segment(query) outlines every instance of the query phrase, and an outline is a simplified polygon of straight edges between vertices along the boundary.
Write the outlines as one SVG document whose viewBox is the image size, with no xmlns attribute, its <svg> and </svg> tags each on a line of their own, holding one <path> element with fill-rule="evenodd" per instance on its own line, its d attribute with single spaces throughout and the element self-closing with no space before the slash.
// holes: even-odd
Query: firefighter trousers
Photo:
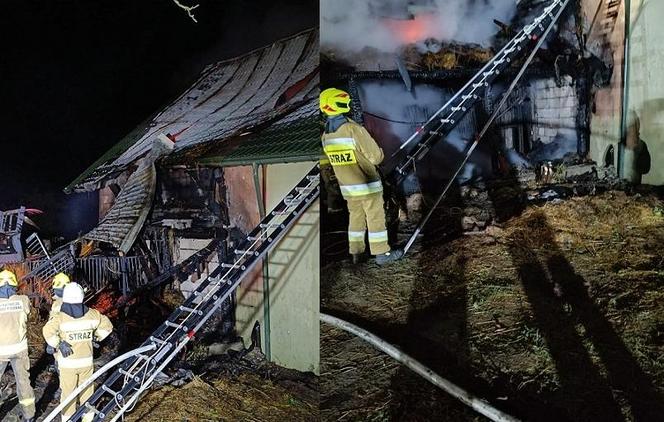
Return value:
<svg viewBox="0 0 664 422">
<path fill-rule="evenodd" d="M 368 235 L 370 251 L 372 255 L 377 255 L 384 254 L 390 251 L 390 247 L 388 243 L 388 234 L 386 228 L 386 222 L 382 192 L 368 195 L 358 198 L 346 198 L 349 212 L 349 226 L 348 230 L 349 248 L 351 254 L 360 254 L 364 252 L 366 247 L 365 242 L 365 234 L 368 228 Z"/>
<path fill-rule="evenodd" d="M 62 365 L 59 365 L 60 369 L 59 373 L 59 377 L 61 392 L 61 402 L 69 396 L 78 386 L 82 384 L 92 376 L 93 370 L 92 366 L 80 368 L 62 368 Z M 76 408 L 86 401 L 94 392 L 94 385 L 93 383 L 78 395 L 78 399 L 71 401 L 69 405 L 62 410 L 62 421 L 67 421 L 69 417 L 75 413 Z M 83 418 L 83 421 L 91 420 L 94 414 L 90 413 Z"/>
<path fill-rule="evenodd" d="M 0 378 L 10 363 L 15 377 L 17 394 L 22 410 L 23 414 L 26 419 L 35 417 L 35 399 L 34 392 L 30 383 L 30 362 L 27 350 L 14 356 L 2 358 L 0 358 Z"/>
</svg>

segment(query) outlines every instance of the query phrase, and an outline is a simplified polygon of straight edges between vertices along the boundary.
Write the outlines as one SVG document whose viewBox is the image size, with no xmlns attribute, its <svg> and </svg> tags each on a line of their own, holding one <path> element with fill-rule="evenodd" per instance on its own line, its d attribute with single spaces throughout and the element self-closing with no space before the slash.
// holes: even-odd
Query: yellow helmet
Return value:
<svg viewBox="0 0 664 422">
<path fill-rule="evenodd" d="M 55 275 L 52 281 L 52 287 L 55 289 L 59 289 L 63 288 L 68 284 L 69 284 L 71 280 L 70 279 L 66 274 L 61 272 Z"/>
<path fill-rule="evenodd" d="M 8 270 L 4 270 L 0 272 L 0 286 L 3 286 L 7 284 L 11 286 L 16 287 L 18 286 L 18 281 L 15 274 L 12 271 Z"/>
<path fill-rule="evenodd" d="M 351 99 L 349 94 L 342 90 L 335 88 L 329 88 L 321 92 L 320 97 L 320 108 L 322 112 L 329 116 L 334 116 L 349 112 L 350 108 L 349 106 Z"/>
</svg>

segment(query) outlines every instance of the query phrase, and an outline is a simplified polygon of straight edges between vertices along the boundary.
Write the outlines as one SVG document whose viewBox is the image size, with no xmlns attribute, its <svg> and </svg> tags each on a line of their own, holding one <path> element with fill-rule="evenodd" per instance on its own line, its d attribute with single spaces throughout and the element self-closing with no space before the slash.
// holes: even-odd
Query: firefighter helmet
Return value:
<svg viewBox="0 0 664 422">
<path fill-rule="evenodd" d="M 75 304 L 79 304 L 83 303 L 84 297 L 84 291 L 82 287 L 78 283 L 72 282 L 64 287 L 62 299 L 64 303 Z"/>
<path fill-rule="evenodd" d="M 336 88 L 329 88 L 321 92 L 320 97 L 320 108 L 322 112 L 329 116 L 334 116 L 346 113 L 350 111 L 349 105 L 351 100 L 350 95 L 346 92 Z"/>
<path fill-rule="evenodd" d="M 18 286 L 18 281 L 16 276 L 12 271 L 8 270 L 4 270 L 0 272 L 0 286 L 7 285 L 13 286 L 14 287 Z"/>
<path fill-rule="evenodd" d="M 71 282 L 70 278 L 66 274 L 61 272 L 55 275 L 52 281 L 52 287 L 55 289 L 61 289 Z"/>
</svg>

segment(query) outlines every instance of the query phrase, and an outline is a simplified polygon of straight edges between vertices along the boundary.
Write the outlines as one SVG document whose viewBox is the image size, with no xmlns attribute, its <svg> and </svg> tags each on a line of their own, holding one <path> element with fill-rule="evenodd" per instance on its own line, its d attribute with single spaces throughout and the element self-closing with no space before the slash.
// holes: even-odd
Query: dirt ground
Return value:
<svg viewBox="0 0 664 422">
<path fill-rule="evenodd" d="M 178 361 L 166 373 L 170 376 L 179 368 L 193 375 L 193 379 L 184 381 L 181 386 L 166 385 L 150 390 L 125 420 L 153 422 L 178 421 L 307 421 L 318 420 L 318 381 L 316 376 L 282 368 L 266 361 L 257 348 L 247 355 L 232 358 L 227 355 L 204 358 L 189 357 L 187 362 Z M 60 396 L 57 374 L 52 366 L 53 357 L 45 353 L 45 344 L 40 331 L 47 317 L 34 312 L 30 315 L 28 335 L 31 364 L 32 385 L 35 390 L 37 413 L 37 420 L 42 420 L 58 405 Z M 166 292 L 158 298 L 144 300 L 142 305 L 130 310 L 122 323 L 114 320 L 116 330 L 123 339 L 122 350 L 137 346 L 182 300 L 181 296 Z M 13 373 L 8 369 L 0 380 L 0 388 L 3 392 L 4 401 L 0 402 L 0 420 L 4 421 L 11 415 L 19 415 Z M 97 368 L 119 352 L 106 350 L 94 361 Z M 199 344 L 192 342 L 192 350 L 186 356 L 194 356 Z"/>
<path fill-rule="evenodd" d="M 433 235 L 426 235 L 417 245 L 426 245 L 399 262 L 381 269 L 371 262 L 353 268 L 347 261 L 328 264 L 322 271 L 322 310 L 362 326 L 398 346 L 440 374 L 520 419 L 535 421 L 661 421 L 664 414 L 664 202 L 650 194 L 629 196 L 621 192 L 607 192 L 598 196 L 576 198 L 528 207 L 517 216 L 483 231 L 441 242 Z M 426 420 L 483 421 L 482 417 L 465 408 L 433 386 L 352 336 L 323 325 L 321 339 L 321 414 L 323 420 Z"/>
</svg>

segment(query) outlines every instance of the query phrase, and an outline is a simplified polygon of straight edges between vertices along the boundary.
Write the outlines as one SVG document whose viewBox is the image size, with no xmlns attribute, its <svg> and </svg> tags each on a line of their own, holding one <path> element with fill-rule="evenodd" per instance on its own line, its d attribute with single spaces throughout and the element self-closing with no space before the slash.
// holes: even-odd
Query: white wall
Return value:
<svg viewBox="0 0 664 422">
<path fill-rule="evenodd" d="M 270 321 L 270 335 L 272 360 L 279 365 L 304 371 L 319 373 L 319 309 L 320 299 L 319 292 L 320 222 L 319 201 L 317 200 L 306 213 L 301 216 L 296 224 L 269 255 Z M 314 163 L 274 165 L 267 166 L 266 187 L 267 196 L 266 206 L 268 210 L 272 209 L 312 167 Z"/>
<path fill-rule="evenodd" d="M 631 19 L 629 67 L 629 89 L 628 94 L 630 111 L 634 111 L 640 120 L 641 138 L 646 144 L 651 156 L 651 168 L 649 173 L 643 176 L 642 183 L 657 185 L 664 185 L 664 167 L 660 164 L 664 162 L 664 77 L 662 73 L 664 66 L 664 50 L 661 46 L 664 42 L 664 31 L 661 26 L 664 19 L 664 1 L 655 1 L 631 0 Z"/>
<path fill-rule="evenodd" d="M 269 304 L 264 301 L 265 295 L 261 265 L 256 269 L 255 274 L 242 283 L 237 292 L 236 329 L 247 345 L 250 341 L 251 328 L 257 320 L 261 325 L 263 340 L 269 335 L 271 360 L 282 366 L 303 371 L 319 372 L 319 210 L 317 200 L 268 256 Z M 305 176 L 315 163 L 306 163 L 270 165 L 260 171 L 265 194 L 264 201 L 268 212 Z M 255 221 L 256 191 L 247 182 L 251 174 L 249 167 L 232 168 L 235 173 L 235 187 L 231 188 L 231 181 L 227 176 L 229 206 L 232 220 L 236 218 L 233 214 L 244 213 L 250 214 L 238 220 Z M 264 315 L 269 308 L 270 324 L 266 327 Z"/>
</svg>

